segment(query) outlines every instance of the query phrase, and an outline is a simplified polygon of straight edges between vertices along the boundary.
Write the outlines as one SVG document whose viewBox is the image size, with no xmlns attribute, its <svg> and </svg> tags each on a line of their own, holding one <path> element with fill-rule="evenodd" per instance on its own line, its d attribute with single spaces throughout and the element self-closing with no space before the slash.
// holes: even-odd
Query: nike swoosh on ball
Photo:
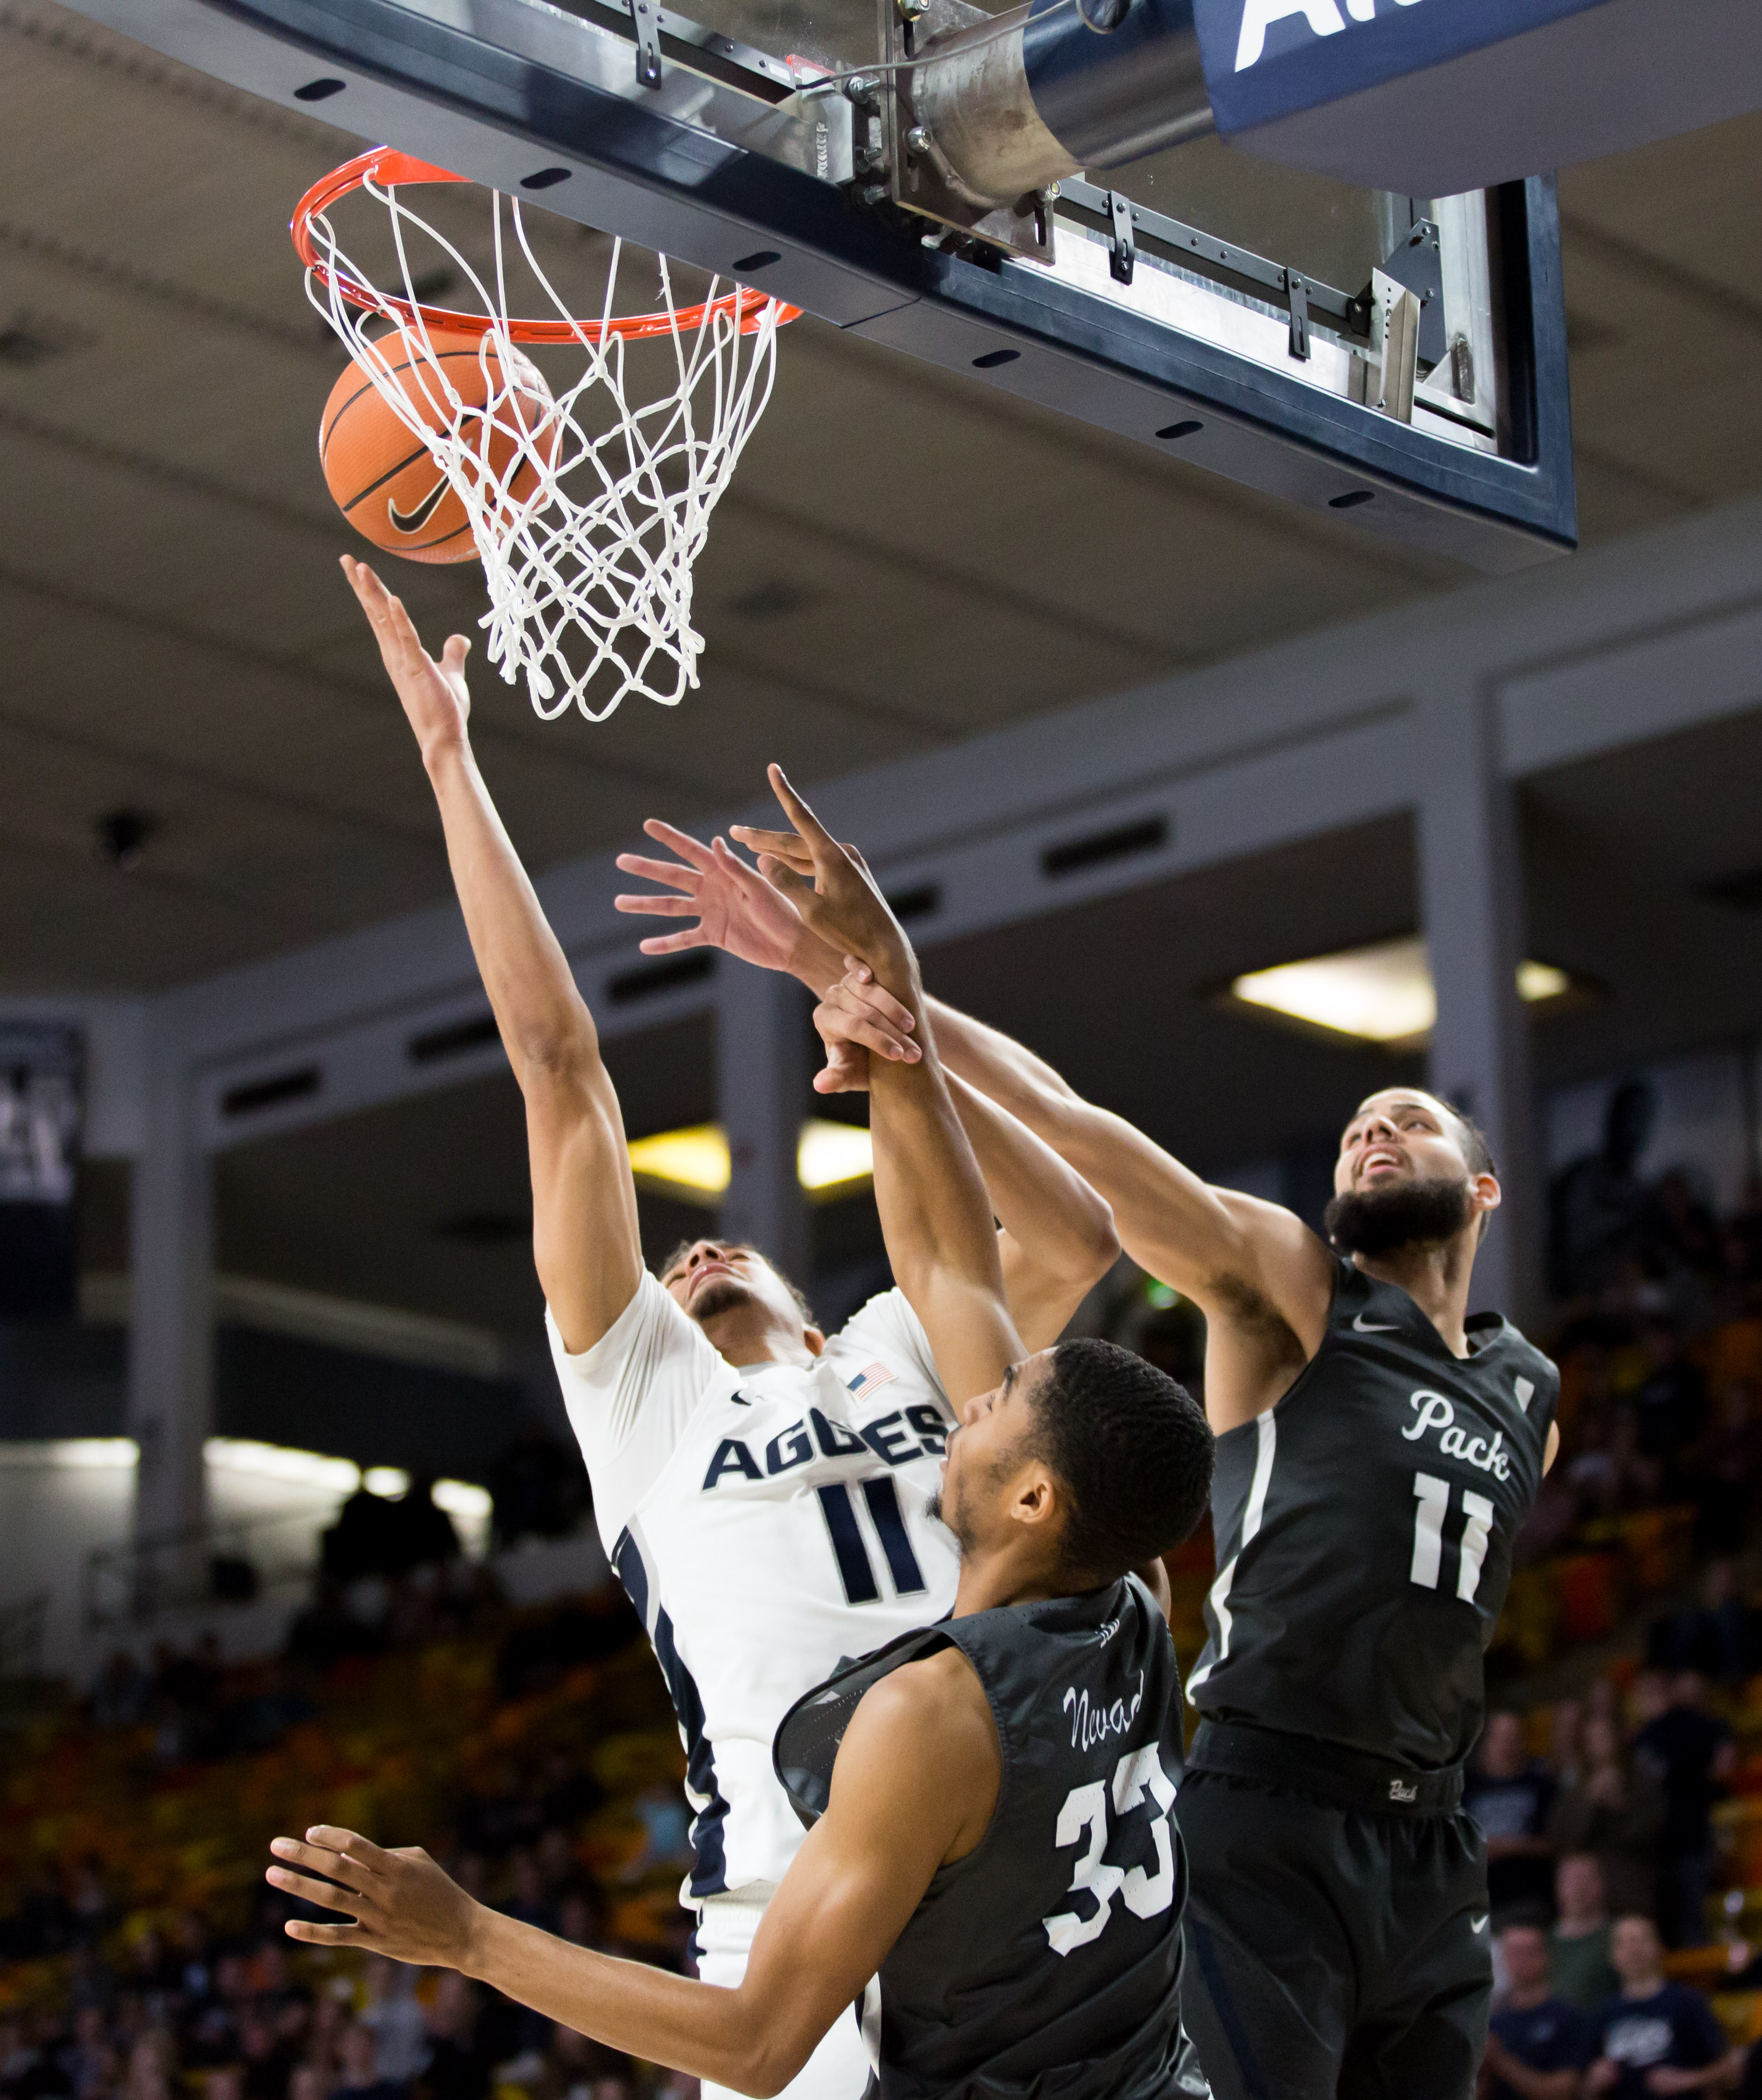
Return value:
<svg viewBox="0 0 1762 2100">
<path fill-rule="evenodd" d="M 407 513 L 400 510 L 394 502 L 388 502 L 388 518 L 394 530 L 412 534 L 421 530 L 430 518 L 449 486 L 447 479 L 443 474 L 413 510 Z"/>
</svg>

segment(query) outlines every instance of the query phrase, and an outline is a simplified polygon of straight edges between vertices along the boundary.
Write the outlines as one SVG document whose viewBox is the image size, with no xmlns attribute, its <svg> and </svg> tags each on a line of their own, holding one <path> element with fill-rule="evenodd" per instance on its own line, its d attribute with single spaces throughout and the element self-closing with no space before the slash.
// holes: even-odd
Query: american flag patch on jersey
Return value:
<svg viewBox="0 0 1762 2100">
<path fill-rule="evenodd" d="M 870 1365 L 848 1382 L 848 1390 L 858 1399 L 866 1398 L 872 1392 L 893 1379 L 897 1374 L 883 1364 L 878 1362 Z"/>
</svg>

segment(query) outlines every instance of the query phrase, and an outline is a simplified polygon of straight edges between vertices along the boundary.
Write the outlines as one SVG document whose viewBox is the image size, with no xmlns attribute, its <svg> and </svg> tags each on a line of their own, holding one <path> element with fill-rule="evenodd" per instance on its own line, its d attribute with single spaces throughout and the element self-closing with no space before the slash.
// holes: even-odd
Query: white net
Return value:
<svg viewBox="0 0 1762 2100">
<path fill-rule="evenodd" d="M 491 262 L 483 272 L 369 165 L 355 187 L 389 214 L 401 289 L 384 293 L 339 245 L 328 209 L 303 210 L 307 293 L 394 412 L 431 452 L 465 512 L 487 581 L 487 655 L 509 683 L 523 675 L 535 710 L 548 720 L 574 704 L 590 720 L 603 720 L 632 691 L 670 707 L 697 683 L 703 639 L 692 624 L 693 565 L 706 541 L 711 515 L 769 399 L 774 380 L 777 327 L 792 311 L 749 289 L 711 285 L 701 302 L 677 305 L 667 259 L 658 256 L 657 312 L 633 318 L 614 311 L 623 244 L 614 240 L 598 320 L 579 320 L 553 287 L 530 240 L 518 200 L 494 192 Z M 470 315 L 424 308 L 417 290 L 437 248 L 479 304 Z M 478 386 L 466 399 L 434 349 L 443 327 L 480 333 Z M 583 360 L 579 375 L 561 389 L 548 386 L 518 345 L 559 345 Z M 553 312 L 537 323 L 510 315 L 509 273 L 540 287 Z"/>
</svg>

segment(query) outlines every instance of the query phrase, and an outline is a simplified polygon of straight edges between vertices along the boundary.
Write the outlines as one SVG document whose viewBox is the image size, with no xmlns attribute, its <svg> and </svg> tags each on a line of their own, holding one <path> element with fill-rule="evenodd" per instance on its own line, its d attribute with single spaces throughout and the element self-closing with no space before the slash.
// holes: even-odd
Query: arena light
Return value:
<svg viewBox="0 0 1762 2100">
<path fill-rule="evenodd" d="M 732 1167 L 725 1135 L 719 1123 L 702 1123 L 636 1140 L 628 1146 L 632 1167 L 640 1185 L 674 1199 L 713 1207 L 727 1192 Z M 873 1156 L 870 1134 L 867 1127 L 809 1118 L 801 1127 L 797 1149 L 797 1175 L 803 1189 L 817 1201 L 829 1201 L 860 1190 L 873 1179 Z"/>
<path fill-rule="evenodd" d="M 1403 1050 L 1423 1048 L 1436 1021 L 1436 998 L 1424 939 L 1415 937 L 1380 942 L 1244 974 L 1231 981 L 1227 1003 L 1258 1010 L 1329 1036 Z M 1540 1005 L 1570 999 L 1584 990 L 1566 970 L 1531 960 L 1519 964 L 1517 989 L 1526 1003 Z"/>
</svg>

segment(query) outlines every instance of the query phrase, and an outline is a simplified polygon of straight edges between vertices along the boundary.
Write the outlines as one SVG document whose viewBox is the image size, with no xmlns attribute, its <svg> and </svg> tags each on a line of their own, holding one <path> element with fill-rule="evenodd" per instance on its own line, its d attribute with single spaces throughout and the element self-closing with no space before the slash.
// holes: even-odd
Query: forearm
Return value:
<svg viewBox="0 0 1762 2100">
<path fill-rule="evenodd" d="M 568 964 L 478 769 L 468 742 L 448 742 L 425 759 L 442 818 L 449 862 L 473 951 L 504 1042 L 518 1079 L 531 1062 L 551 1063 L 570 1050 L 597 1056 L 597 1036 Z"/>
<path fill-rule="evenodd" d="M 876 1198 L 893 1271 L 910 1297 L 914 1280 L 948 1271 L 1002 1296 L 1002 1279 L 990 1196 L 932 1044 L 926 1040 L 923 1058 L 915 1064 L 875 1060 L 870 1077 Z"/>
<path fill-rule="evenodd" d="M 771 2036 L 779 2012 L 745 1987 L 730 1991 L 585 1949 L 480 1907 L 467 1958 L 460 1964 L 465 1972 L 544 2015 L 611 2048 L 744 2093 L 776 2092 L 795 2067 L 779 2062 Z"/>
<path fill-rule="evenodd" d="M 936 999 L 926 1002 L 926 1019 L 947 1070 L 1019 1120 L 1051 1147 L 1110 1207 L 1118 1238 L 1139 1267 L 1206 1304 L 1214 1278 L 1241 1268 L 1245 1256 L 1230 1212 L 1216 1192 L 1123 1118 L 1081 1098 L 1052 1067 L 1013 1039 Z"/>
<path fill-rule="evenodd" d="M 1086 1289 L 1111 1266 L 1120 1248 L 1108 1204 L 1042 1138 L 968 1083 L 944 1071 L 954 1105 L 976 1158 L 996 1220 L 1040 1266 L 1080 1277 Z"/>
</svg>

